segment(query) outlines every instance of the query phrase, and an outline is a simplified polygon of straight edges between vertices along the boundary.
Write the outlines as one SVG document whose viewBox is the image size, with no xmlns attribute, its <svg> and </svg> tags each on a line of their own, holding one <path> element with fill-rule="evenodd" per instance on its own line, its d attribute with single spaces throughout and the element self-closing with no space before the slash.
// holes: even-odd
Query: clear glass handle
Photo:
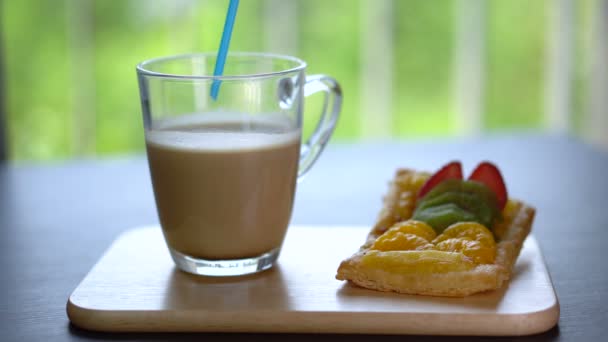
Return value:
<svg viewBox="0 0 608 342">
<path fill-rule="evenodd" d="M 325 96 L 323 108 L 323 111 L 314 131 L 306 142 L 301 147 L 298 174 L 298 182 L 304 176 L 318 158 L 332 135 L 338 119 L 342 103 L 342 91 L 338 82 L 331 77 L 324 75 L 311 75 L 306 78 L 306 82 L 304 88 L 304 95 L 307 96 L 320 92 L 324 92 Z"/>
</svg>

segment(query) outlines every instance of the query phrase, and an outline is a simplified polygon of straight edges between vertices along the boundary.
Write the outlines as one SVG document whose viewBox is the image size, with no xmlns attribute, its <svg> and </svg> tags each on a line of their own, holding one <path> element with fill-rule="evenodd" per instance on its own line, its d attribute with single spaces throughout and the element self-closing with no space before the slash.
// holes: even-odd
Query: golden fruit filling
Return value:
<svg viewBox="0 0 608 342">
<path fill-rule="evenodd" d="M 369 250 L 362 258 L 362 265 L 377 268 L 403 274 L 413 273 L 420 274 L 445 273 L 451 272 L 466 271 L 475 267 L 475 263 L 472 260 L 461 253 L 440 251 L 433 250 L 415 251 L 410 250 L 406 251 L 385 251 Z"/>
<path fill-rule="evenodd" d="M 436 237 L 436 233 L 430 226 L 423 222 L 417 221 L 409 220 L 395 224 L 378 238 L 370 248 L 374 250 L 384 251 L 405 250 L 418 250 L 431 249 L 432 245 L 431 242 Z"/>
<path fill-rule="evenodd" d="M 426 223 L 414 220 L 407 220 L 394 225 L 376 239 L 369 251 L 363 258 L 363 264 L 402 273 L 439 273 L 469 270 L 479 264 L 489 264 L 494 263 L 496 252 L 496 243 L 492 234 L 485 226 L 475 222 L 461 222 L 453 224 L 437 236 L 432 227 Z"/>
</svg>

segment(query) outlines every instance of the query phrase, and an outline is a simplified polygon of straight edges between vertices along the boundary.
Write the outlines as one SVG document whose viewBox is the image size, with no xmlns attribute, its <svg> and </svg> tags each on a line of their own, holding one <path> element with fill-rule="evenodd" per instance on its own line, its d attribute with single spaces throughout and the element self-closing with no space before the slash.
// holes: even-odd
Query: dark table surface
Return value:
<svg viewBox="0 0 608 342">
<path fill-rule="evenodd" d="M 558 326 L 543 334 L 522 338 L 528 340 L 600 341 L 608 334 L 608 194 L 608 154 L 571 138 L 529 135 L 478 138 L 473 140 L 454 140 L 352 144 L 332 144 L 298 188 L 292 222 L 296 224 L 345 224 L 368 225 L 373 223 L 381 204 L 380 199 L 396 167 L 403 166 L 432 170 L 452 159 L 461 159 L 467 173 L 482 159 L 490 159 L 500 165 L 511 195 L 523 199 L 537 207 L 537 216 L 533 229 L 542 249 L 560 301 L 561 315 Z M 338 341 L 365 340 L 441 340 L 441 337 L 255 334 L 112 334 L 88 332 L 70 325 L 64 309 L 67 298 L 117 235 L 133 226 L 156 223 L 157 219 L 145 156 L 133 156 L 101 160 L 84 160 L 42 165 L 0 165 L 0 264 L 4 274 L 0 290 L 0 341 L 141 340 L 236 340 L 245 337 L 249 340 L 308 340 L 313 339 Z M 467 341 L 480 338 L 464 337 L 456 340 Z"/>
</svg>

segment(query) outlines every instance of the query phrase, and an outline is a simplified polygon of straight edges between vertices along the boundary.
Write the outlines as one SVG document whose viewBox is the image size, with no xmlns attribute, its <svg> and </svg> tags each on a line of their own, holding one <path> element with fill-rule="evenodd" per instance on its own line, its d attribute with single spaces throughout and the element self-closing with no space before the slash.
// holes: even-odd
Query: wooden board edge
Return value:
<svg viewBox="0 0 608 342">
<path fill-rule="evenodd" d="M 86 330 L 97 331 L 104 331 L 109 332 L 113 330 L 107 328 L 104 324 L 99 324 L 104 321 L 104 315 L 102 311 L 93 309 L 89 309 L 78 305 L 79 304 L 75 304 L 71 295 L 66 305 L 66 312 L 69 319 L 72 324 L 78 327 Z"/>
<path fill-rule="evenodd" d="M 553 305 L 543 310 L 523 315 L 525 318 L 524 324 L 520 329 L 518 336 L 524 336 L 538 334 L 548 331 L 557 325 L 560 317 L 560 306 L 556 296 Z"/>
<path fill-rule="evenodd" d="M 382 313 L 368 314 L 365 321 L 360 320 L 353 314 L 350 321 L 337 317 L 331 313 L 298 312 L 270 313 L 259 312 L 255 314 L 256 319 L 251 320 L 251 312 L 229 312 L 221 314 L 201 315 L 185 312 L 162 311 L 150 313 L 141 312 L 142 315 L 157 316 L 156 318 L 166 320 L 161 323 L 143 323 L 132 320 L 133 312 L 126 311 L 122 312 L 87 309 L 69 301 L 67 309 L 70 320 L 77 327 L 88 330 L 102 332 L 182 332 L 279 333 L 306 333 L 351 334 L 405 335 L 481 336 L 524 336 L 538 334 L 551 329 L 556 325 L 559 317 L 559 305 L 554 305 L 544 310 L 524 315 L 502 315 L 493 317 L 494 324 L 488 321 L 487 315 L 467 314 L 451 319 L 449 323 L 444 322 L 428 325 L 423 322 L 438 322 L 437 314 L 417 314 L 408 319 L 408 314 Z M 486 320 L 485 328 L 480 329 L 475 325 Z M 240 322 L 237 326 L 231 324 L 235 321 Z M 311 315 L 315 316 L 314 320 L 310 320 Z"/>
</svg>

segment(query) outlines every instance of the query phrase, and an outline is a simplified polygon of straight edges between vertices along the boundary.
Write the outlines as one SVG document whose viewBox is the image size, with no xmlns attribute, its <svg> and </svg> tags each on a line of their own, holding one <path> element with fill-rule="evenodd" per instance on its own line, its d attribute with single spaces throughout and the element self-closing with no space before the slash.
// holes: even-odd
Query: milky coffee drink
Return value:
<svg viewBox="0 0 608 342">
<path fill-rule="evenodd" d="M 299 130 L 284 122 L 276 122 L 237 115 L 217 115 L 192 115 L 162 122 L 146 133 L 147 152 L 160 222 L 168 245 L 174 250 L 193 257 L 205 259 L 237 259 L 257 256 L 281 246 L 291 215 L 299 159 L 300 139 Z"/>
</svg>

